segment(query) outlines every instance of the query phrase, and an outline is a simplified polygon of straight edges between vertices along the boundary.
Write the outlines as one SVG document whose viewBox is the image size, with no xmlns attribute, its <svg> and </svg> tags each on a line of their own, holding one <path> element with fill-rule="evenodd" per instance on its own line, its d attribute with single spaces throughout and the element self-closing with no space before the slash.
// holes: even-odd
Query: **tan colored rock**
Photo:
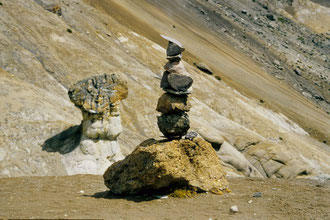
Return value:
<svg viewBox="0 0 330 220">
<path fill-rule="evenodd" d="M 173 113 L 178 113 L 184 111 L 189 111 L 191 107 L 188 96 L 180 95 L 182 96 L 166 93 L 165 93 L 159 98 L 156 110 L 164 114 Z"/>
<path fill-rule="evenodd" d="M 225 173 L 220 161 L 212 147 L 209 143 L 200 138 L 196 138 L 193 140 L 176 140 L 168 142 L 151 140 L 140 145 L 129 155 L 124 160 L 113 163 L 104 174 L 105 185 L 109 188 L 112 193 L 119 194 L 133 194 L 156 191 L 169 192 L 178 187 L 185 187 L 194 188 L 200 191 L 207 191 L 215 193 L 219 193 L 228 188 L 228 182 L 225 177 Z"/>
</svg>

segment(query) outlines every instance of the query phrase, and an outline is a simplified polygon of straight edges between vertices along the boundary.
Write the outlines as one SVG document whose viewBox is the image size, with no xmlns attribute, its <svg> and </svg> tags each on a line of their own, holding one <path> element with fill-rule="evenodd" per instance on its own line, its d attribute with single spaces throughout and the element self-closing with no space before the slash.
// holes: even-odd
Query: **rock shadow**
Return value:
<svg viewBox="0 0 330 220">
<path fill-rule="evenodd" d="M 72 126 L 71 127 L 52 137 L 45 141 L 43 145 L 42 146 L 42 150 L 49 152 L 58 152 L 61 154 L 66 154 L 71 152 L 75 149 L 77 148 L 80 143 L 82 132 L 82 124 L 78 125 Z"/>
<path fill-rule="evenodd" d="M 110 192 L 112 191 L 108 190 L 107 191 L 99 192 L 96 193 L 92 195 L 83 195 L 86 197 L 91 197 L 99 199 L 114 199 L 121 200 L 123 199 L 128 201 L 139 202 L 143 202 L 155 200 L 161 198 L 161 196 L 157 195 L 144 194 L 134 195 L 117 195 Z"/>
</svg>

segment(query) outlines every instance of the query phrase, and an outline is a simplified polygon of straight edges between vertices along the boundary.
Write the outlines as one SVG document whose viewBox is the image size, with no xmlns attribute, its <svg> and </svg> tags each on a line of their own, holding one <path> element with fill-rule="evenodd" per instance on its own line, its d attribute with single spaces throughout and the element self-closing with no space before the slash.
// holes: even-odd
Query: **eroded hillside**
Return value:
<svg viewBox="0 0 330 220">
<path fill-rule="evenodd" d="M 329 115 L 287 85 L 286 80 L 280 81 L 263 70 L 262 62 L 257 62 L 243 49 L 239 48 L 239 38 L 230 38 L 225 30 L 221 36 L 216 33 L 216 23 L 212 26 L 212 19 L 206 16 L 211 5 L 196 1 L 121 1 L 119 5 L 111 1 L 83 2 L 76 0 L 57 1 L 43 0 L 28 1 L 20 0 L 3 0 L 0 9 L 0 47 L 1 88 L 0 105 L 2 110 L 0 114 L 0 176 L 45 175 L 64 175 L 70 173 L 65 166 L 62 154 L 42 151 L 42 146 L 46 140 L 72 126 L 81 124 L 81 112 L 70 102 L 66 93 L 68 87 L 77 81 L 93 75 L 108 73 L 116 73 L 128 82 L 130 96 L 121 103 L 122 122 L 124 130 L 119 139 L 122 150 L 126 154 L 130 152 L 141 142 L 148 138 L 159 138 L 161 134 L 158 129 L 156 121 L 157 113 L 155 107 L 162 92 L 159 86 L 164 64 L 166 63 L 164 47 L 167 43 L 159 37 L 159 33 L 164 33 L 182 41 L 187 50 L 183 55 L 187 62 L 186 67 L 194 79 L 192 107 L 190 114 L 191 128 L 202 135 L 216 137 L 221 147 L 217 152 L 230 175 L 269 177 L 323 176 L 330 173 L 329 146 L 319 141 L 329 141 L 329 132 L 330 120 Z M 207 62 L 223 80 L 219 80 L 200 71 L 190 64 L 200 60 Z M 230 12 L 229 6 L 222 6 L 221 10 Z M 232 24 L 225 20 L 220 20 L 238 28 L 238 24 Z M 251 48 L 257 48 L 251 42 Z M 321 94 L 325 101 L 327 96 Z M 223 4 L 231 4 L 224 0 Z M 296 50 L 289 45 L 290 50 Z M 260 51 L 254 53 L 260 55 Z"/>
</svg>

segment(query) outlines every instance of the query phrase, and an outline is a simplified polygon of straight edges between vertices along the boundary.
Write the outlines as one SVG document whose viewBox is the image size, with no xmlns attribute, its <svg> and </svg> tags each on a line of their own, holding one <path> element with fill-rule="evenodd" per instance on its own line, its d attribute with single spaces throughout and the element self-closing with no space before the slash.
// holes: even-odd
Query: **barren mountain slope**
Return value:
<svg viewBox="0 0 330 220">
<path fill-rule="evenodd" d="M 266 74 L 258 64 L 233 47 L 226 37 L 221 38 L 203 24 L 201 18 L 184 10 L 184 5 L 175 5 L 168 3 L 165 8 L 160 9 L 144 1 L 124 1 L 126 9 L 105 1 L 99 1 L 95 8 L 78 0 L 57 1 L 43 0 L 28 1 L 22 0 L 3 0 L 0 9 L 0 48 L 1 88 L 0 105 L 3 110 L 0 114 L 0 176 L 45 175 L 64 175 L 69 172 L 63 163 L 63 155 L 57 152 L 49 153 L 42 150 L 43 142 L 70 127 L 79 124 L 81 120 L 81 113 L 70 102 L 66 93 L 67 88 L 78 80 L 94 75 L 115 72 L 129 83 L 129 97 L 121 103 L 121 113 L 124 130 L 119 139 L 122 151 L 127 154 L 145 139 L 153 137 L 157 138 L 161 135 L 156 124 L 156 103 L 162 92 L 159 87 L 160 79 L 166 61 L 164 47 L 167 43 L 159 37 L 158 33 L 164 33 L 181 40 L 188 50 L 184 54 L 187 58 L 186 68 L 191 73 L 194 80 L 192 106 L 190 114 L 191 129 L 203 134 L 224 138 L 225 141 L 217 151 L 230 175 L 291 178 L 296 177 L 327 176 L 330 172 L 329 147 L 313 137 L 329 140 L 329 116 L 306 99 L 285 84 Z M 214 77 L 201 72 L 191 65 L 197 58 L 206 61 L 225 81 L 219 81 Z M 61 15 L 46 10 L 55 2 L 61 9 Z M 181 16 L 173 18 L 177 9 Z"/>
<path fill-rule="evenodd" d="M 284 24 L 280 21 L 275 22 L 268 19 L 267 15 L 277 14 L 276 10 L 271 10 L 271 1 L 258 1 L 249 4 L 245 1 L 156 1 L 119 1 L 103 0 L 89 3 L 115 17 L 123 24 L 157 42 L 162 43 L 157 34 L 162 33 L 174 36 L 183 42 L 190 56 L 186 57 L 188 62 L 205 61 L 232 86 L 248 95 L 262 99 L 273 109 L 284 113 L 299 124 L 319 140 L 326 141 L 329 137 L 330 116 L 325 112 L 330 112 L 329 97 L 330 84 L 329 80 L 330 74 L 328 53 L 330 46 L 330 38 L 314 34 L 306 28 L 278 15 L 289 24 Z M 322 107 L 323 111 L 296 93 L 293 88 Z M 299 37 L 306 38 L 306 43 L 302 44 Z M 293 86 L 289 88 L 286 83 Z"/>
</svg>

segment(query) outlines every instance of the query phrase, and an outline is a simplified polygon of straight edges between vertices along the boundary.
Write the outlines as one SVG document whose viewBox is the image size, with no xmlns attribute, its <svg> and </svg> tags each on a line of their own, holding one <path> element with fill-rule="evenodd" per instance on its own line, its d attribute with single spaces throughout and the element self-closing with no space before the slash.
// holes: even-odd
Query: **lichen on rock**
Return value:
<svg viewBox="0 0 330 220">
<path fill-rule="evenodd" d="M 62 160 L 66 167 L 69 174 L 85 173 L 102 174 L 111 163 L 124 158 L 121 152 L 117 139 L 122 131 L 121 119 L 119 109 L 119 102 L 127 97 L 128 93 L 126 82 L 118 78 L 116 74 L 106 74 L 92 77 L 91 77 L 76 83 L 69 89 L 68 94 L 71 100 L 82 112 L 83 120 L 81 124 L 81 137 L 79 145 L 74 151 L 64 155 Z"/>
<path fill-rule="evenodd" d="M 128 94 L 128 88 L 126 82 L 118 78 L 116 74 L 105 74 L 98 76 L 92 77 L 78 82 L 71 87 L 68 92 L 71 101 L 79 108 L 84 111 L 94 114 L 107 113 L 107 112 L 111 114 L 111 108 L 118 105 L 121 100 L 126 98 Z"/>
<path fill-rule="evenodd" d="M 196 189 L 196 191 L 209 192 L 220 194 L 228 188 L 228 182 L 225 176 L 226 174 L 217 155 L 211 145 L 207 142 L 200 138 L 196 138 L 192 140 L 184 140 L 162 141 L 151 140 L 141 144 L 129 155 L 123 160 L 112 164 L 104 174 L 105 185 L 109 188 L 112 193 L 117 194 L 132 194 L 162 192 L 170 193 L 179 188 L 188 189 Z"/>
</svg>

